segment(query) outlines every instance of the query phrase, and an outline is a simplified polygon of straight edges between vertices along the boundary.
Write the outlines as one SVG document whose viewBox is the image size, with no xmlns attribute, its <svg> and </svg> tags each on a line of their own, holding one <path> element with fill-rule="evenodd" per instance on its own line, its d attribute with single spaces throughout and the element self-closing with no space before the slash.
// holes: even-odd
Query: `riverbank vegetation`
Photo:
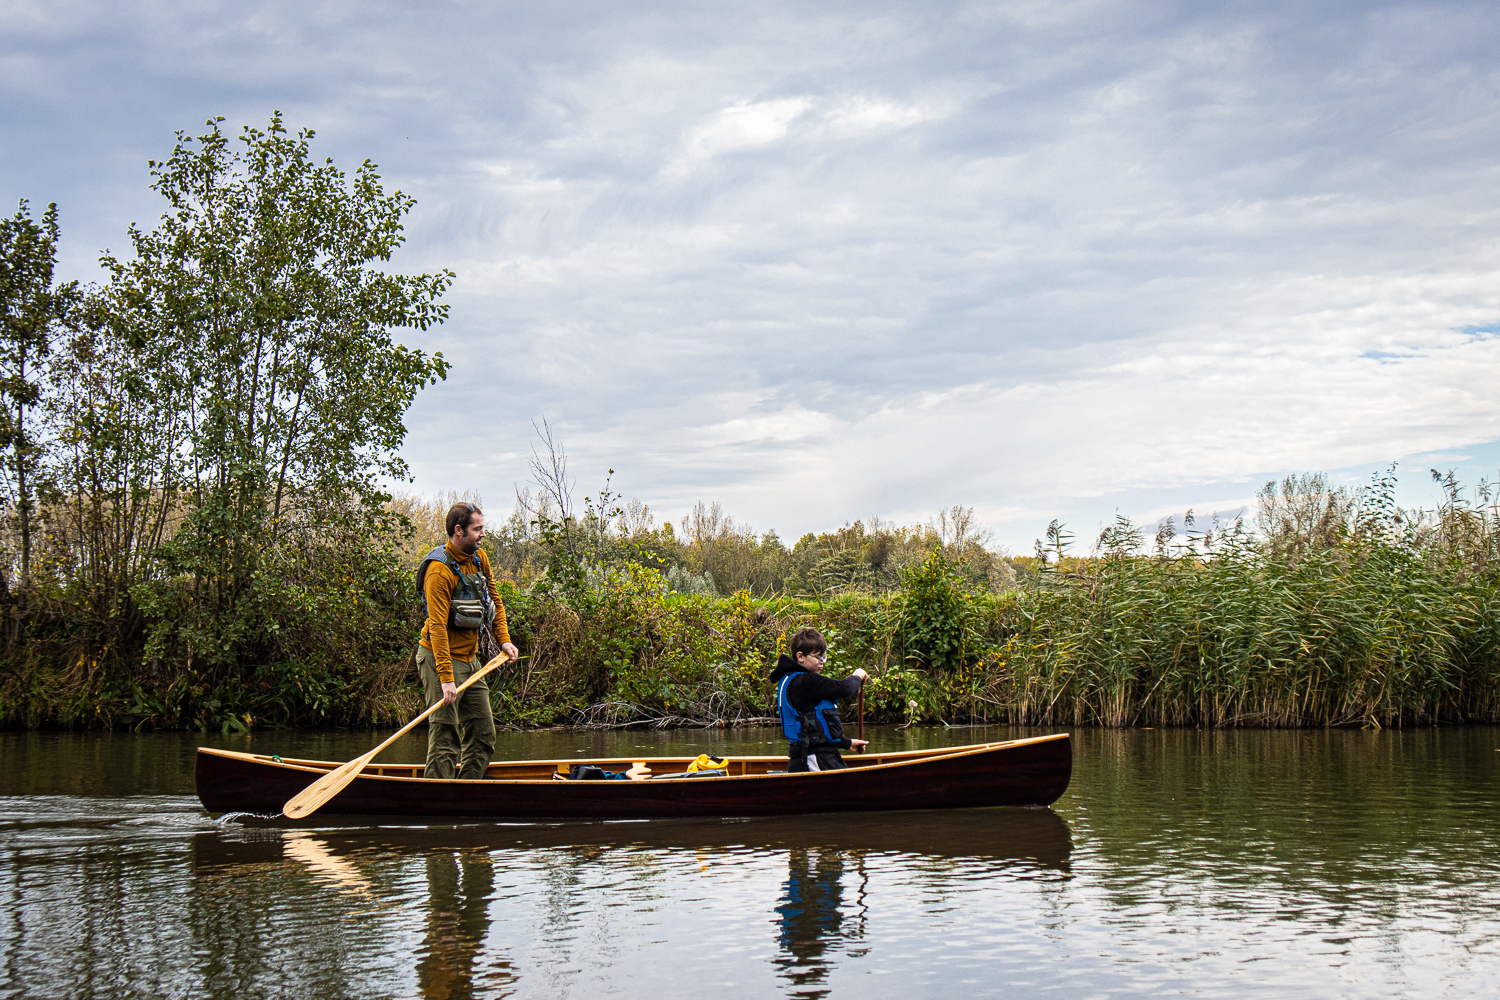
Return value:
<svg viewBox="0 0 1500 1000">
<path fill-rule="evenodd" d="M 102 258 L 109 276 L 101 287 L 53 281 L 60 214 L 50 206 L 37 221 L 25 203 L 0 226 L 0 724 L 243 730 L 258 726 L 393 724 L 421 707 L 411 652 L 419 626 L 411 569 L 442 538 L 443 513 L 457 497 L 387 496 L 378 484 L 402 479 L 403 415 L 419 390 L 445 377 L 447 362 L 396 343 L 392 332 L 441 323 L 450 273 L 404 276 L 386 269 L 412 199 L 383 191 L 372 163 L 348 175 L 311 156 L 312 132 L 289 134 L 277 116 L 265 130 L 183 136 L 150 176 L 169 207 L 154 230 L 130 229 L 131 256 Z M 1056 521 L 1029 556 L 1001 553 L 968 507 L 952 506 L 920 526 L 866 519 L 790 541 L 743 525 L 716 504 L 700 504 L 674 525 L 605 484 L 576 505 L 565 455 L 544 421 L 529 479 L 510 512 L 492 505 L 487 549 L 500 574 L 513 635 L 525 655 L 492 683 L 498 720 L 511 726 L 730 725 L 770 716 L 769 668 L 795 628 L 814 624 L 831 639 L 831 673 L 868 669 L 867 719 L 884 722 L 1241 726 L 1391 725 L 1500 719 L 1500 521 L 1490 483 L 1467 492 L 1448 475 L 1435 510 L 1399 510 L 1391 474 L 1352 490 L 1308 474 L 1265 485 L 1250 523 L 1114 523 L 1083 545 Z"/>
<path fill-rule="evenodd" d="M 711 590 L 699 509 L 676 531 L 654 526 L 639 504 L 606 519 L 595 502 L 573 519 L 525 495 L 505 528 L 487 539 L 496 565 L 533 567 L 534 576 L 506 584 L 514 629 L 532 656 L 496 683 L 497 709 L 510 724 L 713 724 L 768 716 L 771 696 L 763 678 L 791 630 L 809 623 L 832 640 L 831 670 L 868 669 L 867 718 L 887 722 L 1237 726 L 1377 726 L 1500 719 L 1500 524 L 1488 483 L 1468 498 L 1451 477 L 1439 477 L 1447 500 L 1434 511 L 1401 510 L 1394 504 L 1395 479 L 1388 472 L 1361 489 L 1336 488 L 1320 475 L 1305 475 L 1265 484 L 1251 525 L 1163 521 L 1149 534 L 1123 518 L 1101 532 L 1084 555 L 1072 556 L 1066 526 L 1054 524 L 1029 558 L 1005 558 L 988 549 L 968 509 L 954 508 L 924 527 L 850 526 L 783 546 L 771 535 L 752 539 L 719 514 L 716 536 L 746 574 L 780 575 L 781 586 Z M 572 554 L 555 541 L 561 525 L 576 531 Z"/>
</svg>

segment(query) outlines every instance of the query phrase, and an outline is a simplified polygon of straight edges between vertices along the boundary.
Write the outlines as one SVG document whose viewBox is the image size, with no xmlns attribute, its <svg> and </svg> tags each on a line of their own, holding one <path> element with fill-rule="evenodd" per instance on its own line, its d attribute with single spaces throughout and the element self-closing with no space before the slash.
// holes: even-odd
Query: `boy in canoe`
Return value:
<svg viewBox="0 0 1500 1000">
<path fill-rule="evenodd" d="M 789 654 L 781 655 L 770 679 L 776 685 L 778 710 L 784 734 L 789 742 L 789 772 L 802 772 L 841 769 L 847 767 L 838 750 L 865 747 L 868 742 L 844 737 L 837 702 L 856 696 L 868 674 L 862 669 L 857 669 L 847 678 L 835 680 L 821 676 L 827 660 L 827 640 L 815 629 L 807 627 L 799 630 L 791 638 Z"/>
</svg>

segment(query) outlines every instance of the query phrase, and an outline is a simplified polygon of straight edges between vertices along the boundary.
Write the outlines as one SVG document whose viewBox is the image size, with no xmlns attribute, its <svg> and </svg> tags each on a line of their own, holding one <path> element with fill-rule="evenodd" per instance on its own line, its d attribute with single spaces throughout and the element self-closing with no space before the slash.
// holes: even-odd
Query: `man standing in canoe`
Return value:
<svg viewBox="0 0 1500 1000">
<path fill-rule="evenodd" d="M 513 662 L 519 654 L 509 638 L 505 612 L 488 558 L 478 546 L 484 535 L 484 516 L 475 504 L 459 503 L 452 506 L 445 517 L 449 541 L 425 555 L 417 570 L 417 584 L 427 611 L 416 658 L 429 706 L 441 702 L 443 706 L 429 718 L 429 742 L 424 778 L 482 779 L 494 752 L 495 733 L 487 681 L 481 679 L 457 697 L 457 687 L 482 667 L 480 630 L 491 628 L 501 651 Z"/>
<path fill-rule="evenodd" d="M 847 767 L 838 750 L 865 747 L 868 741 L 845 738 L 837 702 L 857 695 L 868 674 L 860 667 L 848 677 L 837 681 L 821 676 L 827 659 L 827 640 L 815 629 L 807 627 L 797 631 L 790 640 L 790 656 L 782 654 L 770 679 L 776 685 L 778 710 L 784 734 L 789 742 L 789 772 L 802 772 L 841 769 Z"/>
</svg>

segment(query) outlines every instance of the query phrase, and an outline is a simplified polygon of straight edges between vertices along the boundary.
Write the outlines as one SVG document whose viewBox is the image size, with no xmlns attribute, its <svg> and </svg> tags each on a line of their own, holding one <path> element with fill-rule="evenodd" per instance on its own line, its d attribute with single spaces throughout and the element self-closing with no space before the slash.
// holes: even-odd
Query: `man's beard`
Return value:
<svg viewBox="0 0 1500 1000">
<path fill-rule="evenodd" d="M 469 555 L 473 555 L 477 551 L 479 544 L 478 539 L 465 539 L 459 542 L 459 547 L 462 552 Z"/>
</svg>

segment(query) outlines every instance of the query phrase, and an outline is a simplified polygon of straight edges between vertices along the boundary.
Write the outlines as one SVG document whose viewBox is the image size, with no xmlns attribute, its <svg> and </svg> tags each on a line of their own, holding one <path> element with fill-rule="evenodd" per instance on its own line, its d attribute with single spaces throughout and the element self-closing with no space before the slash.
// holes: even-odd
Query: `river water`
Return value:
<svg viewBox="0 0 1500 1000">
<path fill-rule="evenodd" d="M 169 734 L 0 733 L 0 955 L 0 996 L 53 997 L 822 997 L 1118 996 L 1297 997 L 1495 996 L 1500 982 L 1500 728 L 1426 728 L 1401 731 L 1232 732 L 1076 730 L 1073 785 L 1052 809 L 998 809 L 737 821 L 513 824 L 216 820 L 192 796 L 192 751 L 200 744 L 303 757 L 347 760 L 380 740 L 374 732 L 271 732 L 224 738 Z M 780 741 L 768 730 L 502 734 L 497 758 L 775 753 Z M 1036 733 L 998 728 L 872 730 L 875 750 L 957 744 Z M 421 761 L 421 734 L 401 741 L 382 760 Z"/>
</svg>

